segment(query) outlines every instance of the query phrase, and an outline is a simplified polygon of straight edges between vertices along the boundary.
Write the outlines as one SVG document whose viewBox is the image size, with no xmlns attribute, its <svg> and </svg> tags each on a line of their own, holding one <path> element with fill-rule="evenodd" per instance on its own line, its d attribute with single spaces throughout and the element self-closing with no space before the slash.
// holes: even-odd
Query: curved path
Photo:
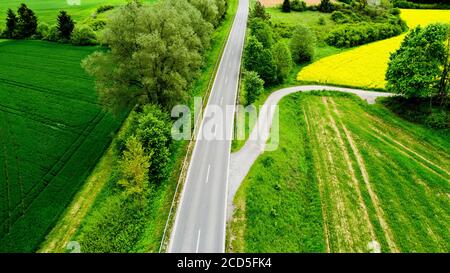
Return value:
<svg viewBox="0 0 450 273">
<path fill-rule="evenodd" d="M 270 134 L 275 107 L 282 98 L 293 93 L 318 90 L 352 93 L 360 97 L 365 100 L 370 104 L 375 103 L 376 98 L 392 96 L 392 93 L 368 91 L 357 89 L 345 88 L 317 85 L 307 85 L 303 86 L 297 86 L 285 88 L 274 92 L 269 96 L 259 111 L 258 119 L 245 145 L 238 151 L 231 154 L 228 178 L 229 187 L 228 196 L 228 211 L 227 216 L 230 220 L 233 210 L 233 200 L 236 192 L 258 156 L 264 152 L 266 148 L 266 144 Z"/>
</svg>

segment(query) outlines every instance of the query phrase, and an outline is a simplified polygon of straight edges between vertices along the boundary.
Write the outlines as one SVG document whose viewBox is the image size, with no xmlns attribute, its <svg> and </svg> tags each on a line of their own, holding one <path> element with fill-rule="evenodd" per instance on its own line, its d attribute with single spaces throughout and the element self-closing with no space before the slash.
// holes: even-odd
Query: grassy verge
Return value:
<svg viewBox="0 0 450 273">
<path fill-rule="evenodd" d="M 375 241 L 379 243 L 383 252 L 448 252 L 448 240 L 449 218 L 448 214 L 450 187 L 448 183 L 450 175 L 449 139 L 439 131 L 431 130 L 400 119 L 380 104 L 370 105 L 350 95 L 327 93 L 308 94 L 298 93 L 283 99 L 280 103 L 280 146 L 277 151 L 264 153 L 253 166 L 238 192 L 235 199 L 236 211 L 230 227 L 228 249 L 237 252 L 322 252 L 368 252 L 368 242 Z"/>
<path fill-rule="evenodd" d="M 47 237 L 47 239 L 43 244 L 40 251 L 45 252 L 64 252 L 66 244 L 70 241 L 76 239 L 82 229 L 83 225 L 89 222 L 91 217 L 95 217 L 93 214 L 112 193 L 113 187 L 109 182 L 113 169 L 113 162 L 118 160 L 117 156 L 112 151 L 111 147 L 99 163 L 83 189 L 75 198 L 56 227 Z M 132 252 L 158 252 L 166 223 L 179 177 L 183 167 L 183 162 L 189 146 L 189 141 L 183 141 L 179 142 L 175 142 L 172 147 L 171 168 L 172 170 L 170 178 L 159 185 L 152 194 L 150 206 L 151 215 L 146 220 L 146 228 L 143 235 L 135 246 Z M 211 46 L 205 59 L 205 64 L 198 79 L 192 87 L 192 97 L 197 96 L 205 97 L 207 101 L 207 96 L 211 87 L 213 78 L 230 30 L 233 22 L 234 15 L 237 9 L 238 0 L 230 0 L 228 10 L 226 17 L 222 23 L 215 31 L 212 37 Z M 73 216 L 76 210 L 76 217 Z"/>
</svg>

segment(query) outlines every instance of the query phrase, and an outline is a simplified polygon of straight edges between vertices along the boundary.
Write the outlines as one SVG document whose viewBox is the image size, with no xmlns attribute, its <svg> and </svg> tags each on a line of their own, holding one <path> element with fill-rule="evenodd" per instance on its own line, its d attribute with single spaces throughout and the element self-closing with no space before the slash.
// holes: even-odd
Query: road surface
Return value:
<svg viewBox="0 0 450 273">
<path fill-rule="evenodd" d="M 269 96 L 260 110 L 257 121 L 245 145 L 238 151 L 232 154 L 230 162 L 229 171 L 228 213 L 228 217 L 232 216 L 234 196 L 243 180 L 249 171 L 251 167 L 259 155 L 263 153 L 270 133 L 270 129 L 272 125 L 272 120 L 274 112 L 274 108 L 282 98 L 293 93 L 318 90 L 322 90 L 343 92 L 352 93 L 360 97 L 365 100 L 370 104 L 375 103 L 376 98 L 391 96 L 394 94 L 383 92 L 376 92 L 357 89 L 335 87 L 331 86 L 315 85 L 306 85 L 304 86 L 297 86 L 285 88 L 274 92 Z"/>
<path fill-rule="evenodd" d="M 185 184 L 181 196 L 180 204 L 178 208 L 169 246 L 169 252 L 182 253 L 200 253 L 209 252 L 220 253 L 225 251 L 226 215 L 227 208 L 228 172 L 232 131 L 234 119 L 234 109 L 238 88 L 242 52 L 244 44 L 249 5 L 248 0 L 239 0 L 239 4 L 230 35 L 222 57 L 200 127 L 189 167 Z M 226 114 L 218 121 L 215 117 L 219 109 Z"/>
</svg>

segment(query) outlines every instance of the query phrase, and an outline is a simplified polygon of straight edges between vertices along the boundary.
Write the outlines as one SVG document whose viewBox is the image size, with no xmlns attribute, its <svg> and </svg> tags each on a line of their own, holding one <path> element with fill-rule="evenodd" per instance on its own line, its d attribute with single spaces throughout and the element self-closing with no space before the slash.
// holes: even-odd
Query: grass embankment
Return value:
<svg viewBox="0 0 450 273">
<path fill-rule="evenodd" d="M 448 182 L 450 178 L 450 140 L 443 134 L 405 121 L 397 117 L 381 105 L 369 105 L 350 95 L 331 93 L 318 95 L 298 93 L 285 98 L 280 102 L 280 146 L 277 151 L 264 153 L 253 166 L 235 197 L 236 212 L 232 221 L 230 238 L 235 238 L 227 248 L 235 252 L 315 252 L 319 251 L 342 252 L 368 252 L 367 243 L 377 240 L 383 252 L 448 252 L 449 206 L 450 187 Z"/>
<path fill-rule="evenodd" d="M 386 84 L 385 75 L 388 65 L 389 57 L 391 53 L 398 49 L 405 36 L 404 34 L 396 37 L 364 45 L 342 53 L 324 58 L 305 67 L 298 73 L 297 80 L 304 82 L 313 82 L 317 83 L 348 86 L 371 89 L 384 89 Z M 425 26 L 431 23 L 440 22 L 446 22 L 450 23 L 450 10 L 419 10 L 401 9 L 401 18 L 405 20 L 411 29 L 419 25 Z"/>
<path fill-rule="evenodd" d="M 45 252 L 62 252 L 67 251 L 66 246 L 68 242 L 75 239 L 82 231 L 83 225 L 87 225 L 90 221 L 94 221 L 95 216 L 94 212 L 105 202 L 112 193 L 113 186 L 109 182 L 113 170 L 114 162 L 118 160 L 117 155 L 114 154 L 111 147 L 99 163 L 84 187 L 76 197 L 68 208 L 58 224 L 47 238 L 40 251 Z M 171 160 L 171 174 L 170 179 L 161 183 L 152 194 L 149 211 L 153 212 L 146 221 L 146 228 L 144 234 L 134 248 L 132 252 L 158 252 L 167 219 L 185 155 L 187 151 L 189 143 L 188 141 L 175 142 L 171 148 L 172 153 Z M 208 51 L 205 60 L 205 64 L 198 79 L 192 87 L 192 97 L 199 96 L 206 98 L 208 92 L 211 84 L 210 79 L 214 78 L 215 70 L 217 62 L 220 61 L 220 57 L 228 37 L 237 8 L 238 0 L 230 0 L 226 17 L 222 23 L 214 32 L 212 36 L 211 47 Z M 77 210 L 76 218 L 72 213 Z M 123 130 L 126 131 L 126 123 Z"/>
<path fill-rule="evenodd" d="M 88 1 L 84 0 L 9 0 L 0 2 L 0 21 L 2 25 L 5 20 L 6 12 L 8 8 L 16 11 L 20 4 L 24 3 L 35 12 L 40 22 L 44 22 L 50 24 L 56 24 L 57 20 L 57 16 L 60 10 L 65 10 L 72 16 L 75 21 L 82 21 L 94 14 L 99 6 L 111 5 L 114 6 L 125 4 L 127 0 L 92 0 Z M 144 3 L 152 3 L 158 0 L 143 0 Z"/>
<path fill-rule="evenodd" d="M 95 47 L 77 47 L 38 41 L 5 41 L 0 44 L 0 118 L 2 125 L 0 129 L 0 209 L 0 251 L 9 252 L 28 252 L 35 251 L 49 230 L 54 225 L 83 183 L 111 141 L 114 134 L 124 119 L 125 112 L 115 117 L 103 111 L 97 101 L 93 80 L 89 78 L 80 66 L 81 60 L 94 51 Z"/>
</svg>

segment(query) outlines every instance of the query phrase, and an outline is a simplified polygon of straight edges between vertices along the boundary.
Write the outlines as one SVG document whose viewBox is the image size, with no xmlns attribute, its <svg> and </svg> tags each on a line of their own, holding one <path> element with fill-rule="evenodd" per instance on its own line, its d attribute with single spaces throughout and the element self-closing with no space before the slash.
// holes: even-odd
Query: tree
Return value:
<svg viewBox="0 0 450 273">
<path fill-rule="evenodd" d="M 16 29 L 18 20 L 16 15 L 14 11 L 12 9 L 8 9 L 7 12 L 6 25 L 5 34 L 7 38 L 14 38 L 16 34 Z"/>
<path fill-rule="evenodd" d="M 449 25 L 443 24 L 431 24 L 424 28 L 419 26 L 413 30 L 406 36 L 399 49 L 395 52 L 391 54 L 387 72 L 386 71 L 387 88 L 395 93 L 401 94 L 409 98 L 413 97 L 418 98 L 431 98 L 436 95 L 447 96 L 448 92 L 448 84 L 449 50 L 447 45 L 450 44 L 449 39 Z"/>
<path fill-rule="evenodd" d="M 265 21 L 259 18 L 254 18 L 256 19 L 252 19 L 249 25 L 251 32 L 252 35 L 256 37 L 258 41 L 262 43 L 262 45 L 266 48 L 271 48 L 274 39 L 273 38 L 273 31 L 271 26 Z"/>
<path fill-rule="evenodd" d="M 97 90 L 101 101 L 107 108 L 116 112 L 121 109 L 139 104 L 156 103 L 167 109 L 188 97 L 188 87 L 198 74 L 203 61 L 202 54 L 209 45 L 213 26 L 208 22 L 204 20 L 199 10 L 185 0 L 166 0 L 150 6 L 143 6 L 133 1 L 122 7 L 110 18 L 101 38 L 101 42 L 108 45 L 111 50 L 96 52 L 83 61 L 83 66 L 89 74 L 95 77 Z"/>
<path fill-rule="evenodd" d="M 169 117 L 156 106 L 147 105 L 142 109 L 142 113 L 138 114 L 137 121 L 136 136 L 142 144 L 146 152 L 152 155 L 150 162 L 152 167 L 149 171 L 151 181 L 153 182 L 160 183 L 167 178 L 167 168 L 170 157 L 170 152 L 169 148 L 171 141 L 171 127 L 169 121 Z"/>
<path fill-rule="evenodd" d="M 245 92 L 246 104 L 249 105 L 253 103 L 256 99 L 264 90 L 264 81 L 259 77 L 258 73 L 257 73 L 253 71 L 249 71 L 244 73 L 243 83 Z"/>
<path fill-rule="evenodd" d="M 37 25 L 38 25 L 37 18 L 32 10 L 28 8 L 25 4 L 21 4 L 18 10 L 17 31 L 18 38 L 28 38 L 35 34 L 36 33 Z"/>
<path fill-rule="evenodd" d="M 333 9 L 333 7 L 330 1 L 331 0 L 321 0 L 321 1 L 318 7 L 318 10 L 322 12 L 328 13 L 332 11 Z"/>
<path fill-rule="evenodd" d="M 75 27 L 75 25 L 70 15 L 68 15 L 66 11 L 60 11 L 60 12 L 57 19 L 57 27 L 61 36 L 62 39 L 69 40 Z"/>
<path fill-rule="evenodd" d="M 270 18 L 270 14 L 265 11 L 265 7 L 258 1 L 256 1 L 254 6 L 250 13 L 250 18 L 259 18 L 263 20 L 269 20 Z"/>
<path fill-rule="evenodd" d="M 280 82 L 284 81 L 284 80 L 288 77 L 293 65 L 292 56 L 290 50 L 288 46 L 285 42 L 281 41 L 277 43 L 276 43 L 273 48 L 273 56 L 277 69 L 277 80 Z"/>
<path fill-rule="evenodd" d="M 219 11 L 217 5 L 216 0 L 189 0 L 190 3 L 198 9 L 201 13 L 204 19 L 210 23 L 215 26 L 218 24 L 220 18 Z"/>
<path fill-rule="evenodd" d="M 136 137 L 130 137 L 126 144 L 126 148 L 119 163 L 120 169 L 120 174 L 121 178 L 118 182 L 118 184 L 124 187 L 126 195 L 129 195 L 142 201 L 145 194 L 149 188 L 149 175 L 148 175 L 150 164 L 150 159 L 153 154 L 146 154 L 142 145 Z"/>
<path fill-rule="evenodd" d="M 264 81 L 267 86 L 276 82 L 276 67 L 275 63 L 273 59 L 272 53 L 270 48 L 265 49 L 262 43 L 258 41 L 256 37 L 250 35 L 249 39 L 245 48 L 244 57 L 244 65 L 245 69 L 249 71 L 253 71 L 257 72 Z"/>
<path fill-rule="evenodd" d="M 312 60 L 314 56 L 314 50 L 316 41 L 315 37 L 309 28 L 302 25 L 298 25 L 294 30 L 290 45 L 291 50 L 294 61 L 298 63 L 307 62 Z"/>
<path fill-rule="evenodd" d="M 291 12 L 291 5 L 290 0 L 284 0 L 282 6 L 282 11 L 285 12 Z"/>
</svg>

